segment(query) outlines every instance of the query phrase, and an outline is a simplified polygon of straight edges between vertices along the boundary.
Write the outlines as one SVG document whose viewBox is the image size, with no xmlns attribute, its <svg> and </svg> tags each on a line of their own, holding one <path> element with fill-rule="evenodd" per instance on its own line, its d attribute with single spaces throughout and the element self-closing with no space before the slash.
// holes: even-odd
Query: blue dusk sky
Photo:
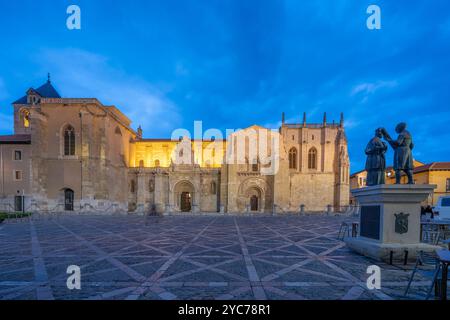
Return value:
<svg viewBox="0 0 450 320">
<path fill-rule="evenodd" d="M 375 128 L 383 126 L 393 135 L 396 122 L 407 121 L 415 141 L 414 157 L 423 162 L 450 161 L 450 0 L 421 1 L 343 0 L 152 0 L 146 1 L 17 0 L 0 2 L 0 135 L 13 133 L 12 102 L 22 96 L 29 87 L 37 87 L 44 83 L 49 71 L 55 87 L 63 97 L 96 97 L 105 104 L 114 104 L 132 119 L 134 128 L 141 124 L 146 138 L 170 137 L 173 130 L 180 127 L 192 130 L 194 120 L 203 120 L 203 128 L 235 129 L 247 127 L 253 124 L 276 128 L 280 125 L 282 110 L 286 113 L 286 122 L 300 122 L 303 112 L 307 112 L 307 122 L 321 122 L 325 111 L 330 122 L 344 112 L 352 172 L 362 169 L 365 161 L 364 149 Z M 367 8 L 371 3 L 381 7 L 382 30 L 369 30 L 366 26 Z M 81 8 L 81 30 L 67 30 L 67 6 L 75 4 Z"/>
</svg>

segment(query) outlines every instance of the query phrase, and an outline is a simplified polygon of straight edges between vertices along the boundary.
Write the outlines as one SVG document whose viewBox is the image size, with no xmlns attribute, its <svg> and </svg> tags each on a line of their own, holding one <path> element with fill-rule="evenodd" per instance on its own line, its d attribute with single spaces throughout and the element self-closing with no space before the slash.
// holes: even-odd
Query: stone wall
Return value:
<svg viewBox="0 0 450 320">
<path fill-rule="evenodd" d="M 180 212 L 188 200 L 191 212 L 299 212 L 302 204 L 306 211 L 324 211 L 328 205 L 338 209 L 349 204 L 349 166 L 347 144 L 342 124 L 289 125 L 283 124 L 278 132 L 255 126 L 236 132 L 227 140 L 191 141 L 185 137 L 178 142 L 167 139 L 144 139 L 130 128 L 130 122 L 116 107 L 103 105 L 95 99 L 42 99 L 38 105 L 14 105 L 15 133 L 29 132 L 31 136 L 30 153 L 26 156 L 30 163 L 29 179 L 32 201 L 39 210 L 63 209 L 65 200 L 64 196 L 66 189 L 74 192 L 74 210 L 96 211 L 123 210 L 140 213 L 151 212 L 153 207 L 157 212 Z M 64 128 L 70 125 L 75 130 L 75 155 L 64 156 Z M 262 136 L 269 143 L 265 146 L 258 145 L 257 160 L 249 146 Z M 25 128 L 21 114 L 25 110 L 29 112 L 30 126 Z M 309 152 L 315 150 L 315 165 L 310 167 Z M 235 144 L 233 137 L 244 137 L 244 145 Z M 295 165 L 289 161 L 290 151 L 295 149 Z M 271 167 L 276 168 L 272 173 L 265 172 Z M 244 154 L 238 155 L 237 149 L 242 149 Z M 277 140 L 279 144 L 273 145 L 271 139 Z M 266 148 L 265 152 L 260 156 L 261 148 Z M 230 162 L 230 157 L 241 157 Z M 183 161 L 187 155 L 190 161 Z"/>
<path fill-rule="evenodd" d="M 219 212 L 219 203 L 218 199 L 220 192 L 219 188 L 220 182 L 220 169 L 209 169 L 201 168 L 198 166 L 177 166 L 173 165 L 168 168 L 134 168 L 129 170 L 128 179 L 129 194 L 128 198 L 129 204 L 129 210 L 138 213 L 147 213 L 152 211 L 152 205 L 157 213 L 174 212 L 180 212 L 180 198 L 182 192 L 188 192 L 192 198 L 192 212 Z"/>
</svg>

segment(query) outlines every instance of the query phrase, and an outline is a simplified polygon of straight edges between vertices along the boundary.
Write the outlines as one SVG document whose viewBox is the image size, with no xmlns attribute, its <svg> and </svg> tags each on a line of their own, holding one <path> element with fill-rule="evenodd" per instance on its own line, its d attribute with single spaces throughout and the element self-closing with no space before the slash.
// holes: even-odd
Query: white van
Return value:
<svg viewBox="0 0 450 320">
<path fill-rule="evenodd" d="M 450 196 L 440 196 L 436 205 L 432 210 L 439 214 L 438 215 L 439 219 L 450 220 Z"/>
</svg>

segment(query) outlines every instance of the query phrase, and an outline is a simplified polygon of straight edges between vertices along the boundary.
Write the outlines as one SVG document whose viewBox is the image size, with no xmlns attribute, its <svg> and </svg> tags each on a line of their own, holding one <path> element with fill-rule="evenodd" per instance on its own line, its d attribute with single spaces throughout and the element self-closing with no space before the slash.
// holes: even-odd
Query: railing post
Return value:
<svg viewBox="0 0 450 320">
<path fill-rule="evenodd" d="M 332 209 L 332 206 L 331 205 L 327 205 L 327 213 L 326 211 L 327 215 L 330 215 L 332 211 L 331 207 Z"/>
</svg>

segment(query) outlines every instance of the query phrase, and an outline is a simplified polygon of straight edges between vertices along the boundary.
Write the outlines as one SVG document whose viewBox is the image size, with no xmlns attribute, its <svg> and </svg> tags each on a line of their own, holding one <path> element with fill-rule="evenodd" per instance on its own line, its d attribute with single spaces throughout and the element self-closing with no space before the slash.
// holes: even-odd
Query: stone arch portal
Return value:
<svg viewBox="0 0 450 320">
<path fill-rule="evenodd" d="M 240 184 L 238 193 L 237 202 L 237 207 L 239 211 L 244 212 L 263 212 L 270 211 L 272 205 L 271 188 L 265 180 L 257 178 L 251 178 L 244 181 Z"/>
<path fill-rule="evenodd" d="M 247 188 L 246 194 L 247 202 L 248 200 L 249 211 L 253 212 L 257 212 L 261 211 L 265 207 L 261 204 L 263 204 L 262 191 L 257 187 L 252 187 L 248 189 Z"/>
<path fill-rule="evenodd" d="M 179 181 L 175 186 L 173 192 L 175 202 L 175 206 L 177 211 L 186 212 L 193 212 L 196 205 L 196 200 L 195 189 L 191 182 L 187 181 Z"/>
</svg>

